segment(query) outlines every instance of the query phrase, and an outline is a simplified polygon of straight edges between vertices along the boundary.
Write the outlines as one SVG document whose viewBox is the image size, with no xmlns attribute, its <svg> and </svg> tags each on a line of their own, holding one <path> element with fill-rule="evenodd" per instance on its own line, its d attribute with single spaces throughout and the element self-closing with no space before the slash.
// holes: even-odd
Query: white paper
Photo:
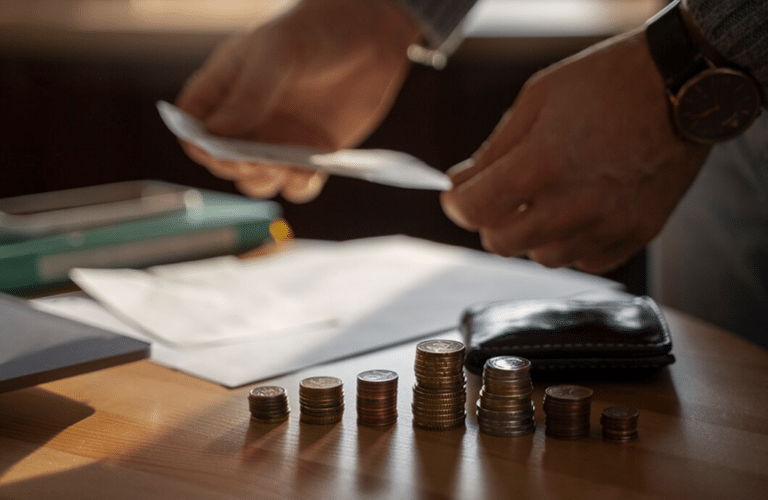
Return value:
<svg viewBox="0 0 768 500">
<path fill-rule="evenodd" d="M 553 298 L 618 287 L 617 283 L 564 269 L 552 270 L 524 260 L 502 258 L 480 252 L 400 236 L 375 238 L 340 243 L 304 244 L 276 256 L 243 260 L 221 259 L 154 268 L 149 274 L 160 283 L 185 283 L 176 305 L 143 300 L 136 287 L 130 295 L 113 293 L 133 277 L 116 274 L 111 284 L 104 274 L 92 282 L 90 293 L 132 326 L 137 335 L 153 338 L 152 360 L 232 388 L 333 360 L 432 335 L 441 330 L 456 327 L 465 308 L 474 303 L 496 300 Z M 217 324 L 216 314 L 223 312 L 222 324 L 238 324 L 228 315 L 237 314 L 237 308 L 206 307 L 206 284 L 216 291 L 210 302 L 220 301 L 227 290 L 244 317 L 269 315 L 261 296 L 272 294 L 292 303 L 294 327 L 268 331 L 253 331 L 252 337 L 228 335 L 224 328 L 212 330 L 223 332 L 222 340 L 198 344 L 200 330 Z M 174 330 L 174 320 L 188 326 L 170 333 L 173 342 L 157 340 L 170 335 L 161 331 L 146 333 L 134 326 L 159 317 Z M 321 322 L 317 310 L 323 311 L 334 320 Z M 197 327 L 191 318 L 201 313 L 206 316 Z M 195 297 L 190 285 L 195 284 L 200 295 Z M 299 323 L 310 320 L 315 322 L 302 327 Z M 185 343 L 183 334 L 193 340 Z"/>
<path fill-rule="evenodd" d="M 302 302 L 298 296 L 287 293 L 281 289 L 284 283 L 275 283 L 271 286 L 265 286 L 263 281 L 252 281 L 242 271 L 241 261 L 233 256 L 197 262 L 194 267 L 189 266 L 175 270 L 173 264 L 166 269 L 151 268 L 146 271 L 131 269 L 73 269 L 70 273 L 72 280 L 83 290 L 99 300 L 114 313 L 141 328 L 156 340 L 170 346 L 182 347 L 231 343 L 290 333 L 297 329 L 336 324 L 338 318 L 315 302 Z"/>
<path fill-rule="evenodd" d="M 399 187 L 441 191 L 450 189 L 453 185 L 447 175 L 425 164 L 418 159 L 405 153 L 380 149 L 372 150 L 348 149 L 329 153 L 311 148 L 271 144 L 214 136 L 208 133 L 199 121 L 173 105 L 160 100 L 157 105 L 161 117 L 168 128 L 179 138 L 196 145 L 215 158 L 236 161 L 293 165 L 338 175 L 366 180 L 372 182 Z"/>
</svg>

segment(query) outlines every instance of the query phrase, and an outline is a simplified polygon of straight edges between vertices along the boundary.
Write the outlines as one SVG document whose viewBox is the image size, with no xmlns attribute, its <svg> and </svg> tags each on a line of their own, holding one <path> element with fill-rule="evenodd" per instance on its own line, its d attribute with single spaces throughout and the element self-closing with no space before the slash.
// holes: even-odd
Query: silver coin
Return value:
<svg viewBox="0 0 768 500">
<path fill-rule="evenodd" d="M 365 371 L 357 375 L 358 381 L 363 382 L 381 383 L 390 381 L 397 380 L 398 376 L 396 372 L 388 370 L 380 370 L 377 369 L 373 370 Z"/>
<path fill-rule="evenodd" d="M 320 390 L 333 389 L 342 386 L 342 382 L 339 378 L 327 376 L 318 376 L 304 379 L 300 382 L 300 388 L 315 389 L 322 389 Z"/>
<path fill-rule="evenodd" d="M 531 365 L 530 361 L 524 358 L 513 356 L 497 356 L 486 361 L 486 365 L 495 370 L 506 371 L 517 371 L 529 369 Z"/>
<path fill-rule="evenodd" d="M 446 340 L 431 340 L 422 342 L 417 345 L 417 350 L 419 350 L 427 353 L 444 354 L 452 354 L 462 352 L 465 348 L 464 344 L 458 341 Z"/>
</svg>

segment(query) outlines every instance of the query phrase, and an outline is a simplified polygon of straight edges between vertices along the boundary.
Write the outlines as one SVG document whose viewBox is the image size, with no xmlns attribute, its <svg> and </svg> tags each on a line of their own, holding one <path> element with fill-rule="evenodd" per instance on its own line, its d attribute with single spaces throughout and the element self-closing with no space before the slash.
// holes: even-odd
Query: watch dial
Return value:
<svg viewBox="0 0 768 500">
<path fill-rule="evenodd" d="M 708 143 L 719 142 L 737 136 L 747 128 L 759 113 L 761 104 L 759 89 L 751 78 L 739 72 L 724 68 L 714 68 L 701 73 L 687 82 L 681 89 L 675 101 L 675 118 L 682 134 L 694 141 Z"/>
</svg>

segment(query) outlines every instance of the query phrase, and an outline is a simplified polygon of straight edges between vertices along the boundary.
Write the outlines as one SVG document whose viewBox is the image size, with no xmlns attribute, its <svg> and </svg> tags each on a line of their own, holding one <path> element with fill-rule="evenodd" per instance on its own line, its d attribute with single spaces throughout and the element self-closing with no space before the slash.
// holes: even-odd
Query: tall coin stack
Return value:
<svg viewBox="0 0 768 500">
<path fill-rule="evenodd" d="M 300 421 L 304 423 L 322 425 L 335 423 L 341 420 L 344 408 L 344 394 L 342 381 L 336 377 L 320 376 L 303 379 L 300 383 L 299 391 L 300 401 Z"/>
<path fill-rule="evenodd" d="M 413 423 L 416 427 L 431 430 L 447 430 L 465 425 L 466 409 L 466 380 L 463 369 L 465 346 L 461 342 L 449 340 L 431 340 L 418 343 L 414 367 L 416 382 L 413 388 L 413 399 L 412 403 Z"/>
<path fill-rule="evenodd" d="M 590 413 L 593 391 L 586 387 L 574 385 L 558 385 L 548 387 L 545 392 L 543 407 L 545 414 L 546 436 L 562 439 L 580 439 L 588 436 L 590 429 Z"/>
<path fill-rule="evenodd" d="M 601 415 L 602 433 L 603 439 L 607 441 L 621 443 L 632 441 L 636 439 L 638 435 L 637 428 L 637 423 L 639 415 L 638 411 L 630 408 L 620 407 L 609 407 L 604 409 Z"/>
<path fill-rule="evenodd" d="M 357 377 L 357 421 L 359 425 L 370 426 L 385 426 L 393 424 L 397 421 L 397 392 L 398 376 L 395 372 L 387 370 L 371 370 L 360 373 Z"/>
<path fill-rule="evenodd" d="M 511 356 L 498 356 L 486 361 L 483 372 L 483 385 L 480 391 L 480 397 L 477 401 L 477 418 L 480 431 L 489 435 L 503 437 L 515 437 L 530 434 L 535 431 L 534 412 L 534 406 L 531 397 L 533 390 L 529 372 L 532 364 L 527 359 Z"/>
<path fill-rule="evenodd" d="M 251 418 L 254 422 L 271 424 L 286 421 L 289 415 L 290 409 L 288 405 L 288 400 L 286 392 L 284 388 L 276 386 L 263 386 L 254 388 L 249 392 L 248 399 Z"/>
</svg>

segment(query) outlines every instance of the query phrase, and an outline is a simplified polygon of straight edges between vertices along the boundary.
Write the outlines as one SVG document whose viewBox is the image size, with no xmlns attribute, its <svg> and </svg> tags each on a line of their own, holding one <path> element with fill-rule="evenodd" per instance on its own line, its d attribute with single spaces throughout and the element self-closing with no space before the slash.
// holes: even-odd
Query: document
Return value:
<svg viewBox="0 0 768 500">
<path fill-rule="evenodd" d="M 71 277 L 94 301 L 68 308 L 55 304 L 57 298 L 34 301 L 40 306 L 70 314 L 77 308 L 83 321 L 97 321 L 105 329 L 107 318 L 120 324 L 118 333 L 152 341 L 152 360 L 232 388 L 320 364 L 434 334 L 457 326 L 464 309 L 473 303 L 497 300 L 551 298 L 620 287 L 615 282 L 565 269 L 548 269 L 529 261 L 502 258 L 482 252 L 401 236 L 393 236 L 338 242 L 298 241 L 294 247 L 278 255 L 241 260 L 225 258 L 158 267 L 143 271 L 113 270 L 76 270 Z"/>
<path fill-rule="evenodd" d="M 228 160 L 271 164 L 292 165 L 313 170 L 320 170 L 330 174 L 356 178 L 376 183 L 406 188 L 444 191 L 451 188 L 452 184 L 448 176 L 406 153 L 379 149 L 349 149 L 329 152 L 303 147 L 271 144 L 214 136 L 208 133 L 198 120 L 169 103 L 161 101 L 156 104 L 161 117 L 168 128 L 179 138 L 196 145 L 215 158 Z"/>
</svg>

